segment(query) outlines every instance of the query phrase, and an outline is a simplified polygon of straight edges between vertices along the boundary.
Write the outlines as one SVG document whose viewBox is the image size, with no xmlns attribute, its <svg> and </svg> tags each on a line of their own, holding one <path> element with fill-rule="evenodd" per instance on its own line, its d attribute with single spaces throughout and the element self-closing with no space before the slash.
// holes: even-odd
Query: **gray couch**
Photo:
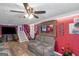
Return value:
<svg viewBox="0 0 79 59">
<path fill-rule="evenodd" d="M 41 37 L 35 40 L 30 40 L 29 42 L 29 46 L 28 46 L 30 51 L 31 51 L 37 55 L 40 56 L 53 56 L 51 55 L 55 56 L 57 54 L 54 53 L 54 49 L 55 41 L 54 37 L 41 36 Z"/>
</svg>

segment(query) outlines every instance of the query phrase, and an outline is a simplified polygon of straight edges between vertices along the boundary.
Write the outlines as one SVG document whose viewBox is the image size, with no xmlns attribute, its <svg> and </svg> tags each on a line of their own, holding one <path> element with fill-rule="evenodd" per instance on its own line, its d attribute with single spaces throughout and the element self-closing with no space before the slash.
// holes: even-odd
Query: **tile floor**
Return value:
<svg viewBox="0 0 79 59">
<path fill-rule="evenodd" d="M 12 55 L 15 56 L 35 56 L 33 53 L 28 50 L 28 46 L 27 42 L 19 43 L 20 42 L 10 41 L 12 42 L 8 42 L 8 44 L 7 44 Z"/>
<path fill-rule="evenodd" d="M 4 41 L 3 43 L 0 43 L 0 56 L 11 56 L 11 54 L 8 48 L 6 47 L 7 45 L 6 46 Z"/>
<path fill-rule="evenodd" d="M 29 51 L 27 47 L 24 47 L 27 45 L 23 46 L 25 43 L 20 44 L 17 42 L 2 42 L 4 43 L 0 43 L 0 56 L 36 56 L 31 52 Z"/>
</svg>

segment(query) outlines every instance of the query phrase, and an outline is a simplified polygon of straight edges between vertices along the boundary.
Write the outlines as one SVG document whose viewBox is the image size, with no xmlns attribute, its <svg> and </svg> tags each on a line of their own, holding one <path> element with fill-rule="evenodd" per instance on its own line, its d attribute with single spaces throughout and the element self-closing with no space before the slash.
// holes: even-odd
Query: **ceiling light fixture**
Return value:
<svg viewBox="0 0 79 59">
<path fill-rule="evenodd" d="M 29 17 L 29 19 L 32 19 L 33 17 L 32 13 Z"/>
<path fill-rule="evenodd" d="M 34 17 L 31 13 L 31 15 L 25 14 L 27 15 L 23 15 L 27 18 L 27 16 L 30 20 L 31 19 Z"/>
<path fill-rule="evenodd" d="M 27 18 L 29 15 L 27 14 L 23 15 Z"/>
</svg>

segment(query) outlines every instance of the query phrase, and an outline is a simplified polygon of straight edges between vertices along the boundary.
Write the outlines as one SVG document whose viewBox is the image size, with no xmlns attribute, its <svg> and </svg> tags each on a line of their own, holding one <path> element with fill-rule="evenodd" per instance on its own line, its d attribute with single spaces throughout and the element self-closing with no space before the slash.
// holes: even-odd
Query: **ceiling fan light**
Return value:
<svg viewBox="0 0 79 59">
<path fill-rule="evenodd" d="M 32 19 L 34 16 L 31 14 L 29 17 L 29 19 Z"/>
<path fill-rule="evenodd" d="M 25 15 L 26 19 L 29 15 L 27 14 Z"/>
</svg>

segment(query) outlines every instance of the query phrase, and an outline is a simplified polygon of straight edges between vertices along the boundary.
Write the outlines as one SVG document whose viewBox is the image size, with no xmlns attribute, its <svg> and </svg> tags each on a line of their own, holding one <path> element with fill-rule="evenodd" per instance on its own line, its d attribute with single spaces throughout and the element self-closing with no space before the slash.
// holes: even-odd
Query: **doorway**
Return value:
<svg viewBox="0 0 79 59">
<path fill-rule="evenodd" d="M 5 42 L 12 41 L 16 41 L 18 37 L 16 29 L 16 27 L 13 27 L 9 26 L 11 27 L 7 26 L 3 26 L 2 29 L 2 37 Z"/>
</svg>

